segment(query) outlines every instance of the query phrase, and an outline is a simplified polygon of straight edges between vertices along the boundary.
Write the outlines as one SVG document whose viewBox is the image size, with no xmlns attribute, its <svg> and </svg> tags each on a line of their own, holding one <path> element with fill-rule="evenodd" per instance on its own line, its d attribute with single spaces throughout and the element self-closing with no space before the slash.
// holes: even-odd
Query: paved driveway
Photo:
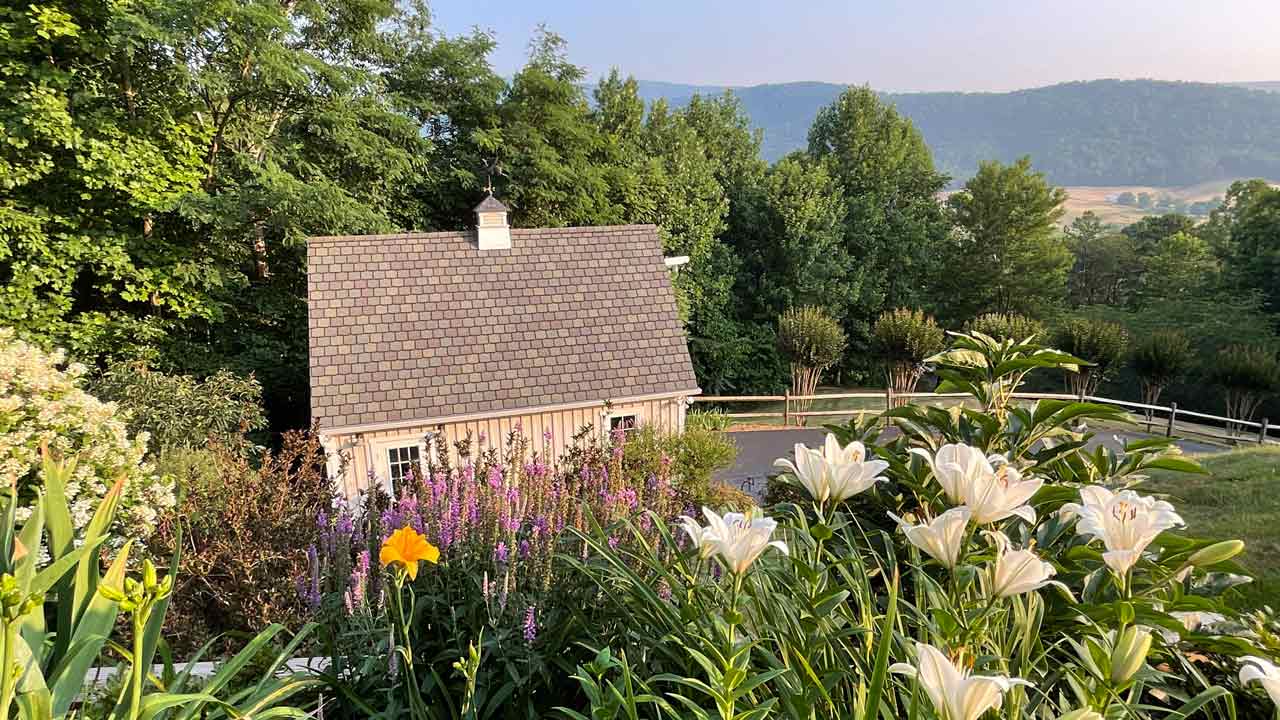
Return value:
<svg viewBox="0 0 1280 720">
<path fill-rule="evenodd" d="M 759 430 L 730 432 L 726 433 L 738 448 L 738 455 L 733 466 L 716 474 L 716 478 L 758 496 L 763 495 L 767 478 L 777 472 L 773 467 L 774 459 L 793 456 L 795 443 L 803 443 L 811 447 L 818 447 L 824 441 L 826 430 L 807 428 L 793 428 L 782 430 Z M 1119 451 L 1124 440 L 1132 441 L 1151 436 L 1137 432 L 1123 431 L 1101 432 L 1092 439 L 1088 447 L 1092 449 L 1102 442 Z M 1184 452 L 1198 454 L 1226 451 L 1226 447 L 1193 440 L 1180 439 L 1175 442 Z M 886 439 L 891 438 L 897 431 L 891 428 L 887 431 Z"/>
</svg>

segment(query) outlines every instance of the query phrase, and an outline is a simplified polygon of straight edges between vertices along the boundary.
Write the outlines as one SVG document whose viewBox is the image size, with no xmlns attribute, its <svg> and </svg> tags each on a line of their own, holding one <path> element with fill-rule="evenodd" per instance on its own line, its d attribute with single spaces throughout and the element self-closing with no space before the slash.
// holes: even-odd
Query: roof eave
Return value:
<svg viewBox="0 0 1280 720">
<path fill-rule="evenodd" d="M 593 407 L 603 407 L 606 403 L 617 405 L 694 396 L 702 394 L 701 388 L 692 388 L 645 395 L 548 405 L 510 408 L 474 413 L 446 416 L 439 416 L 343 426 L 329 428 L 321 426 L 318 433 L 323 436 L 347 435 L 398 430 L 436 425 L 441 425 L 478 420 L 561 411 Z"/>
</svg>

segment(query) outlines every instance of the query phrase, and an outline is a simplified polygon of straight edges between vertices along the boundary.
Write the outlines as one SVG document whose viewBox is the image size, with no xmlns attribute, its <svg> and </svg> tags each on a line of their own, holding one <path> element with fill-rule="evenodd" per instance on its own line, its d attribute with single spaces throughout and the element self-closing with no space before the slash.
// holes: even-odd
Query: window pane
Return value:
<svg viewBox="0 0 1280 720">
<path fill-rule="evenodd" d="M 416 468 L 420 457 L 419 448 L 415 445 L 387 449 L 389 474 L 392 481 L 398 481 L 409 475 Z"/>
</svg>

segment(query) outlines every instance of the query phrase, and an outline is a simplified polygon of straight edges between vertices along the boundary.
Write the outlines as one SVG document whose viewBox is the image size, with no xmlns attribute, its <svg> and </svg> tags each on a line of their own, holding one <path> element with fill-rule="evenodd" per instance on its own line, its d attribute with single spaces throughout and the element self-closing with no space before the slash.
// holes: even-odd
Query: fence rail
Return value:
<svg viewBox="0 0 1280 720">
<path fill-rule="evenodd" d="M 1138 422 L 1146 422 L 1150 431 L 1155 424 L 1163 425 L 1165 436 L 1192 435 L 1235 443 L 1253 441 L 1260 444 L 1280 442 L 1272 434 L 1277 431 L 1265 417 L 1260 422 L 1180 409 L 1175 402 L 1164 406 L 1090 395 L 1084 396 L 1062 393 L 1020 393 L 1012 393 L 1012 399 L 1025 400 L 1055 399 L 1087 401 L 1141 411 L 1147 415 Z M 887 390 L 880 392 L 853 392 L 809 395 L 793 395 L 788 392 L 781 395 L 729 396 L 702 395 L 690 398 L 693 403 L 707 404 L 782 403 L 781 411 L 721 412 L 724 417 L 734 419 L 767 418 L 782 418 L 784 426 L 790 426 L 793 418 L 856 416 L 876 411 L 871 408 L 860 408 L 811 410 L 806 408 L 815 400 L 881 400 L 886 410 L 905 400 L 963 400 L 971 396 L 961 393 L 934 393 L 930 392 L 894 393 Z M 1209 421 L 1212 425 L 1185 422 L 1185 417 Z M 1255 431 L 1245 434 L 1247 428 Z"/>
</svg>

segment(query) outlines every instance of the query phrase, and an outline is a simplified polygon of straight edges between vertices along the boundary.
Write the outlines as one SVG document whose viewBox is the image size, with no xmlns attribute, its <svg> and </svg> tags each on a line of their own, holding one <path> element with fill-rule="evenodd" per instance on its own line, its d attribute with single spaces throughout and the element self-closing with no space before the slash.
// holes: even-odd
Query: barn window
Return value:
<svg viewBox="0 0 1280 720">
<path fill-rule="evenodd" d="M 398 447 L 388 448 L 388 460 L 389 476 L 393 485 L 409 475 L 418 465 L 420 461 L 420 451 L 417 444 Z"/>
<path fill-rule="evenodd" d="M 610 431 L 622 430 L 624 432 L 630 432 L 638 427 L 637 416 L 635 413 L 626 413 L 624 414 L 618 414 L 610 415 L 609 420 Z"/>
</svg>

